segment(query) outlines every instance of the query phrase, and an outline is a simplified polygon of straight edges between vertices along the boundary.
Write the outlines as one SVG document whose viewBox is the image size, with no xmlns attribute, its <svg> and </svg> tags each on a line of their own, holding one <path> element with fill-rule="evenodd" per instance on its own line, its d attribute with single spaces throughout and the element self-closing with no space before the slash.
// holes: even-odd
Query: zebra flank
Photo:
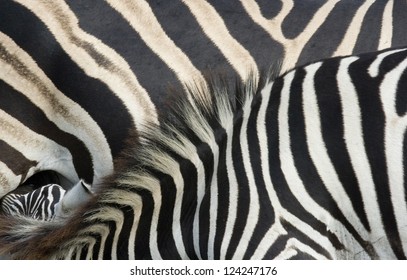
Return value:
<svg viewBox="0 0 407 280">
<path fill-rule="evenodd" d="M 407 63 L 407 49 L 390 49 L 385 51 L 323 60 L 292 70 L 276 78 L 272 75 L 261 75 L 259 84 L 254 74 L 234 87 L 214 75 L 205 86 L 199 81 L 180 96 L 192 96 L 179 99 L 160 126 L 154 123 L 148 124 L 122 155 L 118 169 L 99 186 L 95 198 L 69 218 L 55 222 L 40 221 L 23 217 L 1 216 L 0 221 L 0 251 L 18 259 L 299 259 L 407 259 L 407 214 L 405 170 L 405 155 Z"/>
</svg>

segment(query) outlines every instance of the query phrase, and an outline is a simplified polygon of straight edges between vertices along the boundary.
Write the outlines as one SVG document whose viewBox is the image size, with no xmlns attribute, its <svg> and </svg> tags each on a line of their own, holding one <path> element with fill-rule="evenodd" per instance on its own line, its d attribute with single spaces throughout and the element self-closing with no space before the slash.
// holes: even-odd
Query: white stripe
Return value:
<svg viewBox="0 0 407 280">
<path fill-rule="evenodd" d="M 247 50 L 242 46 L 239 43 L 236 39 L 231 36 L 223 20 L 213 7 L 207 2 L 203 0 L 182 0 L 185 5 L 189 8 L 204 32 L 208 37 L 218 48 L 237 72 L 242 80 L 247 80 L 250 74 L 254 73 L 257 77 L 259 73 L 255 61 Z"/>
<path fill-rule="evenodd" d="M 407 126 L 407 115 L 399 116 L 396 108 L 397 92 L 405 89 L 399 89 L 398 85 L 401 75 L 404 74 L 407 68 L 407 58 L 395 68 L 386 74 L 383 81 L 380 86 L 380 94 L 385 115 L 385 148 L 386 160 L 391 196 L 391 200 L 394 208 L 394 212 L 397 224 L 398 231 L 400 235 L 402 248 L 406 256 L 407 254 L 407 215 L 406 194 L 404 178 L 404 167 L 405 163 L 403 158 L 404 154 L 404 143 Z"/>
<path fill-rule="evenodd" d="M 31 10 L 39 18 L 45 23 L 65 52 L 84 70 L 87 75 L 98 79 L 107 84 L 114 94 L 118 96 L 131 114 L 136 125 L 138 127 L 147 121 L 158 123 L 157 114 L 154 106 L 144 88 L 142 88 L 127 62 L 111 48 L 104 44 L 98 39 L 85 32 L 79 27 L 78 20 L 67 4 L 61 0 L 50 1 L 44 0 L 17 0 L 17 2 Z M 100 65 L 91 55 L 88 49 L 89 46 L 107 61 L 104 65 Z"/>
<path fill-rule="evenodd" d="M 363 134 L 361 114 L 357 92 L 348 73 L 349 65 L 359 58 L 353 57 L 341 60 L 337 76 L 338 87 L 343 111 L 344 137 L 348 152 L 358 183 L 361 193 L 365 211 L 371 229 L 370 236 L 371 241 L 381 239 L 380 248 L 375 248 L 381 258 L 387 258 L 392 254 L 391 250 L 381 257 L 384 248 L 391 248 L 384 229 L 375 188 L 372 172 L 365 148 Z M 374 247 L 376 243 L 372 243 Z M 395 258 L 394 254 L 391 258 Z"/>
<path fill-rule="evenodd" d="M 5 49 L 6 53 L 0 60 L 0 78 L 25 96 L 44 113 L 49 120 L 55 124 L 58 128 L 75 136 L 85 144 L 92 157 L 95 172 L 94 177 L 96 182 L 100 177 L 108 175 L 112 172 L 113 168 L 112 158 L 110 148 L 104 135 L 100 128 L 87 112 L 76 103 L 71 100 L 58 90 L 52 82 L 38 66 L 33 59 L 13 42 L 7 35 L 0 33 L 0 42 Z M 50 164 L 45 156 L 54 150 L 44 150 L 42 156 L 43 160 L 38 164 L 43 165 Z M 19 73 L 18 65 L 13 65 L 13 63 L 23 64 L 26 69 L 23 73 Z M 31 151 L 24 151 L 28 147 L 22 147 L 16 150 L 28 153 Z"/>
<path fill-rule="evenodd" d="M 386 5 L 383 14 L 382 22 L 381 27 L 381 31 L 378 48 L 379 50 L 391 47 L 392 43 L 393 29 L 393 14 L 394 0 L 389 0 Z"/>
<path fill-rule="evenodd" d="M 363 21 L 366 14 L 371 5 L 376 1 L 373 0 L 366 0 L 359 8 L 355 14 L 352 20 L 342 41 L 332 56 L 343 56 L 352 54 L 358 38 L 359 33 L 360 33 Z"/>
</svg>

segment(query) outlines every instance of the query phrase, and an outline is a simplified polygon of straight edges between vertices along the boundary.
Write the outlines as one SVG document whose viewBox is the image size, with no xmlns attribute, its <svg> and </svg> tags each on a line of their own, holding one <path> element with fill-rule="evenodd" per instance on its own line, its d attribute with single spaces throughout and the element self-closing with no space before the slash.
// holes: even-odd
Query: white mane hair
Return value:
<svg viewBox="0 0 407 280">
<path fill-rule="evenodd" d="M 173 157 L 189 159 L 199 169 L 203 169 L 204 159 L 198 157 L 197 148 L 194 142 L 204 142 L 214 150 L 216 145 L 215 133 L 218 128 L 225 130 L 233 129 L 234 118 L 242 115 L 244 110 L 249 110 L 256 95 L 267 83 L 271 83 L 279 72 L 270 70 L 268 74 L 258 76 L 253 74 L 244 82 L 239 80 L 234 83 L 219 75 L 207 75 L 206 82 L 202 81 L 187 85 L 181 99 L 174 102 L 161 125 L 148 124 L 128 139 L 127 148 L 116 163 L 115 173 L 104 181 L 101 185 L 95 187 L 95 196 L 87 204 L 76 211 L 72 216 L 51 222 L 40 221 L 21 216 L 0 216 L 0 254 L 11 253 L 12 258 L 23 259 L 39 259 L 62 258 L 76 247 L 89 246 L 95 241 L 88 237 L 88 233 L 104 234 L 108 229 L 100 225 L 95 225 L 95 221 L 117 221 L 122 218 L 117 207 L 111 206 L 130 207 L 136 215 L 140 215 L 142 204 L 139 191 L 148 191 L 156 202 L 160 193 L 159 177 L 155 174 L 159 173 L 171 175 L 176 180 L 182 180 L 178 163 Z M 180 211 L 181 206 L 176 204 L 173 212 Z M 158 219 L 157 212 L 153 212 L 153 219 Z"/>
</svg>

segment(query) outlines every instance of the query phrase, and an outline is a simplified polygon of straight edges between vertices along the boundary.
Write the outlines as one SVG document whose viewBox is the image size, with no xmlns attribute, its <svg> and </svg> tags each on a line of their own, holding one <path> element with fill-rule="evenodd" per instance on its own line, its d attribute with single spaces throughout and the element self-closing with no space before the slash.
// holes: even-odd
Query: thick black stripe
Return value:
<svg viewBox="0 0 407 280">
<path fill-rule="evenodd" d="M 141 189 L 136 192 L 141 196 L 143 205 L 142 206 L 142 210 L 136 233 L 136 235 L 134 247 L 135 259 L 152 259 L 150 248 L 149 246 L 150 242 L 150 238 L 151 224 L 154 206 L 154 202 L 150 192 Z M 134 217 L 131 212 L 125 217 L 128 218 L 133 219 Z"/>
<path fill-rule="evenodd" d="M 270 19 L 271 19 L 278 15 L 282 7 L 282 2 L 280 1 L 260 0 L 256 0 L 257 3 L 260 9 L 261 13 L 265 18 Z"/>
<path fill-rule="evenodd" d="M 407 86 L 407 72 L 405 71 L 404 71 L 399 80 L 398 85 L 398 89 L 396 93 L 396 102 L 395 100 L 397 114 L 401 117 L 405 116 L 407 112 L 407 90 L 406 92 Z M 407 52 L 403 52 L 404 55 Z"/>
<path fill-rule="evenodd" d="M 28 170 L 38 164 L 38 162 L 30 160 L 26 158 L 18 151 L 2 140 L 0 140 L 0 161 L 7 165 L 7 167 L 11 169 L 15 175 L 22 175 L 20 183 L 24 182 L 26 178 Z M 0 96 L 0 106 L 1 104 L 1 94 Z M 1 87 L 1 81 L 0 79 L 0 89 Z"/>
<path fill-rule="evenodd" d="M 115 221 L 109 220 L 110 221 L 103 222 L 101 223 L 107 225 L 109 229 L 109 232 L 106 238 L 103 249 L 104 249 L 103 254 L 103 259 L 107 260 L 111 260 L 112 258 L 113 240 L 115 233 L 118 229 Z"/>
<path fill-rule="evenodd" d="M 255 23 L 249 16 L 240 2 L 238 3 L 227 1 L 209 0 L 210 4 L 215 8 L 224 21 L 230 33 L 250 54 L 256 62 L 258 69 L 263 70 L 268 70 L 269 66 L 279 63 L 284 54 L 284 51 L 282 45 L 272 39 L 270 35 L 262 28 Z M 273 5 L 271 2 L 269 5 Z"/>
<path fill-rule="evenodd" d="M 303 48 L 297 65 L 301 65 L 324 58 L 332 56 L 341 42 L 353 17 L 359 6 L 363 4 L 363 1 L 339 1 L 333 10 L 328 16 L 323 24 L 315 33 Z"/>
<path fill-rule="evenodd" d="M 93 178 L 93 166 L 90 153 L 82 142 L 72 135 L 60 130 L 56 125 L 49 120 L 41 110 L 37 107 L 26 97 L 12 88 L 7 84 L 0 80 L 1 95 L 0 96 L 0 108 L 28 127 L 33 131 L 46 137 L 67 148 L 70 152 L 73 158 L 73 162 L 79 177 L 88 182 L 92 182 Z M 22 155 L 16 150 L 5 147 L 1 154 L 1 160 L 7 164 L 17 174 L 22 174 L 26 180 L 24 172 L 28 172 L 29 168 L 37 164 L 34 162 L 29 162 L 27 159 L 21 160 Z"/>
<path fill-rule="evenodd" d="M 219 147 L 218 166 L 216 172 L 218 187 L 218 200 L 216 228 L 216 233 L 214 245 L 215 249 L 214 255 L 214 259 L 220 259 L 220 253 L 221 243 L 225 235 L 226 224 L 229 214 L 230 192 L 230 185 L 226 163 L 226 153 L 227 141 L 228 139 L 225 130 L 218 128 L 213 130 L 214 132 L 217 146 Z"/>
<path fill-rule="evenodd" d="M 130 206 L 125 206 L 121 205 L 120 208 L 123 213 L 124 217 L 122 229 L 121 229 L 118 241 L 117 248 L 117 257 L 118 259 L 122 259 L 124 260 L 129 259 L 129 248 L 133 248 L 135 244 L 129 244 L 129 238 L 135 215 L 133 208 Z"/>
<path fill-rule="evenodd" d="M 342 108 L 337 83 L 337 73 L 340 60 L 329 60 L 322 64 L 315 76 L 315 89 L 317 96 L 320 113 L 320 119 L 323 139 L 330 159 L 343 186 L 359 218 L 368 231 L 370 227 L 368 222 L 358 182 L 352 166 L 350 158 L 345 141 L 343 122 Z"/>
<path fill-rule="evenodd" d="M 210 208 L 211 186 L 212 179 L 214 175 L 214 168 L 213 164 L 214 157 L 211 148 L 205 143 L 203 143 L 197 146 L 198 154 L 200 158 L 204 163 L 205 173 L 205 189 L 205 193 L 201 203 L 199 215 L 199 243 L 201 255 L 201 259 L 208 259 L 208 245 L 210 225 L 210 217 L 211 213 L 209 212 Z"/>
<path fill-rule="evenodd" d="M 177 192 L 174 180 L 170 175 L 164 174 L 157 172 L 157 178 L 160 178 L 161 192 L 162 199 L 161 201 L 161 205 L 157 227 L 157 241 L 160 252 L 163 259 L 180 259 L 175 243 L 172 228 L 174 217 L 174 209 L 176 197 Z"/>
<path fill-rule="evenodd" d="M 379 45 L 380 36 L 381 32 L 381 21 L 385 7 L 386 1 L 376 1 L 370 8 L 366 14 L 364 19 L 363 19 L 361 31 L 360 31 L 357 42 L 353 51 L 355 54 L 368 51 L 373 51 L 377 49 Z"/>
<path fill-rule="evenodd" d="M 30 12 L 23 7 L 10 1 L 2 1 L 0 4 L 0 30 L 9 36 L 36 61 L 39 66 L 58 88 L 68 97 L 79 104 L 88 112 L 101 128 L 107 138 L 114 157 L 120 152 L 124 144 L 124 140 L 127 136 L 127 131 L 132 125 L 129 114 L 119 99 L 113 95 L 106 85 L 100 81 L 89 77 L 71 59 L 63 50 L 56 41 L 54 37 L 43 23 Z"/>
<path fill-rule="evenodd" d="M 184 191 L 182 199 L 181 212 L 181 226 L 183 241 L 185 245 L 186 250 L 190 259 L 199 259 L 195 252 L 193 244 L 193 223 L 196 212 L 197 206 L 197 181 L 198 179 L 196 166 L 189 161 L 180 159 L 180 168 L 182 176 L 184 180 Z"/>
</svg>

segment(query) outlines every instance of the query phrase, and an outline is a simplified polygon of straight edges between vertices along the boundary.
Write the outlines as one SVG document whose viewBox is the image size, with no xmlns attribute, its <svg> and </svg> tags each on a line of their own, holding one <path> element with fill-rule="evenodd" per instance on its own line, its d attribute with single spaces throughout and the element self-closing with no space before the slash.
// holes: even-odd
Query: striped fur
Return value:
<svg viewBox="0 0 407 280">
<path fill-rule="evenodd" d="M 72 183 L 82 178 L 95 184 L 114 170 L 114 161 L 123 149 L 129 130 L 140 129 L 145 121 L 157 123 L 165 116 L 168 104 L 178 96 L 167 96 L 167 84 L 174 84 L 177 88 L 186 87 L 195 81 L 206 83 L 203 73 L 205 69 L 222 69 L 227 73 L 245 80 L 251 72 L 257 72 L 272 63 L 281 62 L 283 70 L 334 55 L 345 55 L 407 44 L 405 34 L 407 5 L 404 1 L 384 0 L 373 1 L 335 0 L 306 1 L 302 0 L 266 1 L 245 0 L 241 1 L 186 0 L 180 1 L 97 1 L 90 4 L 84 1 L 42 0 L 5 0 L 0 3 L 0 129 L 0 197 L 14 189 L 34 173 L 49 169 L 58 172 Z"/>
<path fill-rule="evenodd" d="M 125 152 L 122 164 L 117 173 L 102 185 L 96 198 L 70 220 L 51 223 L 9 217 L 0 219 L 0 252 L 10 252 L 16 258 L 187 259 L 382 259 L 407 258 L 407 214 L 404 149 L 407 75 L 407 49 L 396 49 L 356 56 L 330 59 L 294 69 L 280 78 L 261 81 L 259 87 L 253 77 L 236 89 L 214 78 L 208 87 L 198 83 L 190 89 L 191 96 L 206 96 L 206 98 L 181 99 L 160 128 L 153 124 L 144 128 L 138 142 Z"/>
<path fill-rule="evenodd" d="M 49 184 L 32 191 L 25 194 L 9 194 L 3 197 L 1 201 L 1 208 L 2 212 L 8 215 L 16 216 L 19 215 L 41 220 L 49 221 L 55 218 L 57 205 L 62 199 L 65 193 L 64 189 L 58 185 L 54 184 Z"/>
</svg>

